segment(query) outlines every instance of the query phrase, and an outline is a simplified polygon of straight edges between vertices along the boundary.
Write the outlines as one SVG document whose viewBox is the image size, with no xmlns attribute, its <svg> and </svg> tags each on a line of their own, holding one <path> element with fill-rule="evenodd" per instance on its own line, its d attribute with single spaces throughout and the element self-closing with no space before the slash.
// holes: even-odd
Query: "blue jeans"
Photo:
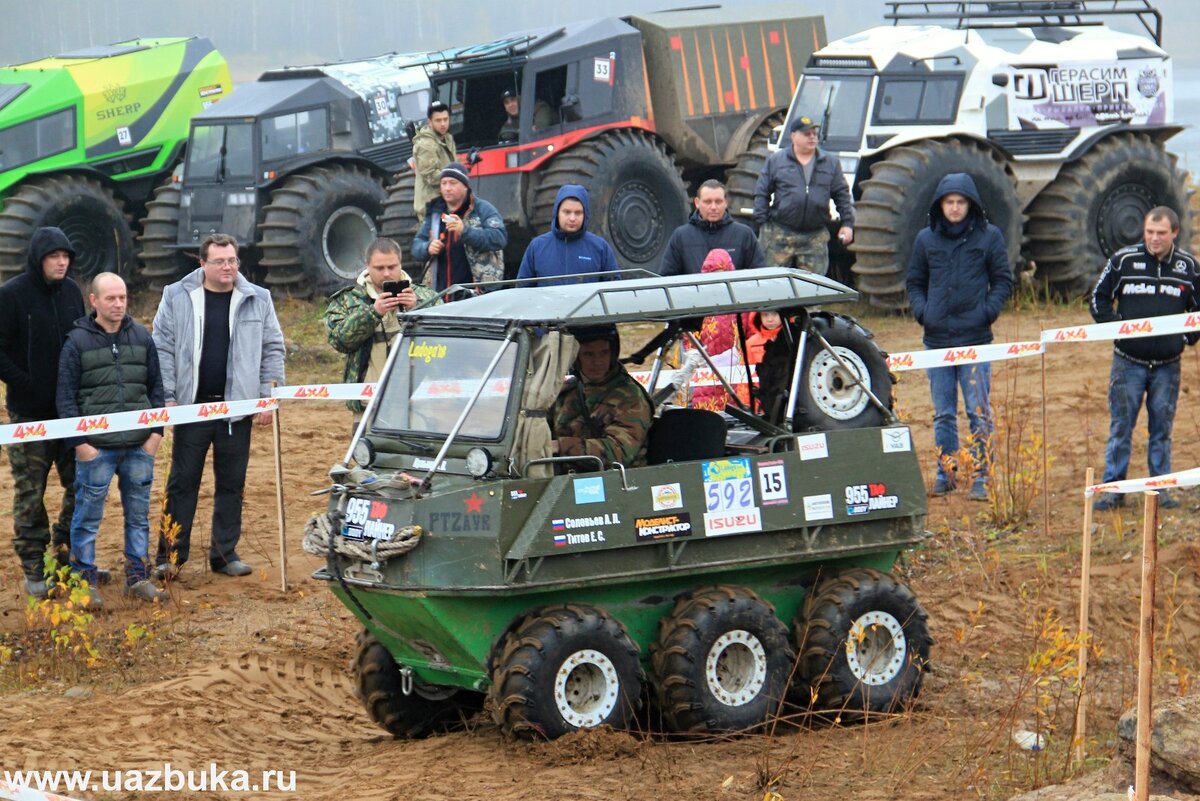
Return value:
<svg viewBox="0 0 1200 801">
<path fill-rule="evenodd" d="M 1145 397 L 1149 435 L 1148 450 L 1149 477 L 1171 472 L 1171 434 L 1180 386 L 1181 362 L 1177 360 L 1171 363 L 1152 367 L 1135 363 L 1114 352 L 1109 387 L 1110 432 L 1106 449 L 1104 482 L 1126 479 L 1130 460 L 1132 432 Z"/>
<path fill-rule="evenodd" d="M 935 444 L 938 457 L 937 478 L 953 481 L 956 455 L 959 449 L 957 420 L 958 392 L 960 388 L 970 427 L 971 437 L 969 450 L 979 478 L 986 478 L 990 470 L 990 441 L 994 428 L 990 400 L 990 386 L 991 364 L 981 363 L 927 369 L 934 408 L 934 426 Z"/>
<path fill-rule="evenodd" d="M 112 478 L 117 474 L 124 514 L 124 537 L 126 584 L 131 585 L 148 577 L 149 504 L 155 459 L 140 446 L 120 448 L 100 448 L 96 459 L 76 462 L 75 507 L 71 525 L 71 568 L 94 587 L 96 581 L 95 544 Z"/>
</svg>

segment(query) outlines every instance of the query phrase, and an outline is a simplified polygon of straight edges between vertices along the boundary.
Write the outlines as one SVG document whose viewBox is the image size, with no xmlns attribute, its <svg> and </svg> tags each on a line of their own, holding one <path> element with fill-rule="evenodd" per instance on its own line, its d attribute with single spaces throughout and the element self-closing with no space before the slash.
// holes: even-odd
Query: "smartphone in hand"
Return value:
<svg viewBox="0 0 1200 801">
<path fill-rule="evenodd" d="M 397 295 L 406 289 L 410 286 L 410 280 L 401 280 L 399 281 L 385 281 L 383 284 L 383 292 Z"/>
</svg>

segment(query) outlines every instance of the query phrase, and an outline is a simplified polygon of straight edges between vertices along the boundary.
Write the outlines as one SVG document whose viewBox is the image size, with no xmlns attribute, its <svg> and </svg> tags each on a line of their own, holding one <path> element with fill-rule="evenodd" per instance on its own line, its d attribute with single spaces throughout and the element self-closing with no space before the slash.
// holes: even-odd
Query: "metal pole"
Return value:
<svg viewBox="0 0 1200 801">
<path fill-rule="evenodd" d="M 353 454 L 354 448 L 365 430 L 368 421 L 374 410 L 375 403 L 383 387 L 398 353 L 404 337 L 404 331 L 402 330 L 389 346 L 389 354 L 377 383 L 375 390 L 365 407 L 361 418 L 342 461 L 342 467 L 348 467 Z"/>
<path fill-rule="evenodd" d="M 1153 652 L 1155 617 L 1154 612 L 1157 553 L 1158 492 L 1144 492 L 1145 506 L 1143 533 L 1143 553 L 1140 616 L 1135 775 L 1135 801 L 1149 801 L 1150 749 L 1152 701 Z"/>
<path fill-rule="evenodd" d="M 281 438 L 280 410 L 278 401 L 272 414 L 277 510 L 279 533 L 281 592 L 287 593 L 288 585 L 287 570 L 286 527 Z M 272 390 L 278 385 L 278 381 L 272 381 Z"/>
</svg>

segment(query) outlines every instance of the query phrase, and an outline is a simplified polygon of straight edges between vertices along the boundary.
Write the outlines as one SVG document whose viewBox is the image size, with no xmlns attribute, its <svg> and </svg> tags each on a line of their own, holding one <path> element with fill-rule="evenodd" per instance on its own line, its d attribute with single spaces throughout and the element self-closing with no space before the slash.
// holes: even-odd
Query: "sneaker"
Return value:
<svg viewBox="0 0 1200 801">
<path fill-rule="evenodd" d="M 111 584 L 112 580 L 112 575 L 111 571 L 104 569 L 99 569 L 98 567 L 96 581 L 97 586 L 102 586 Z"/>
<path fill-rule="evenodd" d="M 180 566 L 170 563 L 163 563 L 155 566 L 152 573 L 154 579 L 161 581 L 166 581 L 176 578 L 180 572 Z"/>
<path fill-rule="evenodd" d="M 1161 494 L 1158 500 L 1158 507 L 1161 509 L 1173 509 L 1180 508 L 1181 502 L 1173 494 Z"/>
<path fill-rule="evenodd" d="M 239 559 L 236 559 L 222 566 L 213 566 L 213 571 L 227 576 L 238 577 L 249 575 L 253 572 L 251 566 Z"/>
<path fill-rule="evenodd" d="M 49 587 L 44 579 L 32 579 L 28 577 L 24 579 L 24 585 L 26 593 L 38 601 L 47 599 L 49 592 Z"/>
<path fill-rule="evenodd" d="M 931 497 L 941 497 L 955 490 L 956 485 L 953 479 L 946 477 L 938 477 L 930 493 Z"/>
<path fill-rule="evenodd" d="M 131 597 L 150 602 L 159 601 L 165 603 L 170 597 L 168 593 L 158 588 L 148 579 L 143 579 L 125 587 L 124 593 L 127 597 Z"/>
<path fill-rule="evenodd" d="M 1102 493 L 1100 497 L 1093 503 L 1093 511 L 1110 511 L 1118 508 L 1124 506 L 1124 495 L 1116 493 Z"/>
<path fill-rule="evenodd" d="M 989 498 L 986 483 L 977 479 L 974 483 L 968 495 L 968 500 L 986 502 L 990 499 Z"/>
<path fill-rule="evenodd" d="M 103 607 L 103 600 L 97 587 L 89 585 L 88 591 L 89 597 L 87 605 L 88 611 L 100 611 Z"/>
</svg>

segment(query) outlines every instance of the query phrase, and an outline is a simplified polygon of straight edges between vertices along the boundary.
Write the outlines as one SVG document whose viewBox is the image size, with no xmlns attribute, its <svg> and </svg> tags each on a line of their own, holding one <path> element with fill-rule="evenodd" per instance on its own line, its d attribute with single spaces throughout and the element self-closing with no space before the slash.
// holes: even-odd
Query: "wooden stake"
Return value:
<svg viewBox="0 0 1200 801">
<path fill-rule="evenodd" d="M 1157 551 L 1158 492 L 1144 492 L 1145 508 L 1143 531 L 1143 553 L 1140 616 L 1137 723 L 1136 728 L 1135 801 L 1149 801 L 1150 747 L 1152 704 L 1153 651 L 1155 620 L 1155 594 Z"/>
<path fill-rule="evenodd" d="M 1083 766 L 1085 759 L 1087 692 L 1087 677 L 1089 642 L 1090 564 L 1092 517 L 1092 498 L 1085 496 L 1084 503 L 1083 525 L 1081 551 L 1081 578 L 1079 624 L 1079 653 L 1078 657 L 1080 693 L 1076 712 L 1074 741 L 1075 741 L 1074 759 L 1077 766 Z M 1085 486 L 1090 487 L 1094 482 L 1094 468 L 1088 467 L 1086 471 Z"/>
<path fill-rule="evenodd" d="M 1050 538 L 1050 508 L 1048 478 L 1047 401 L 1047 376 L 1046 349 L 1043 345 L 1041 357 L 1041 410 L 1042 436 L 1043 504 L 1043 533 L 1048 542 Z"/>
<path fill-rule="evenodd" d="M 286 532 L 281 439 L 280 411 L 278 403 L 272 414 L 277 510 L 279 534 L 281 591 L 286 593 L 288 588 L 287 567 Z M 274 380 L 271 385 L 273 389 L 278 385 Z"/>
</svg>

